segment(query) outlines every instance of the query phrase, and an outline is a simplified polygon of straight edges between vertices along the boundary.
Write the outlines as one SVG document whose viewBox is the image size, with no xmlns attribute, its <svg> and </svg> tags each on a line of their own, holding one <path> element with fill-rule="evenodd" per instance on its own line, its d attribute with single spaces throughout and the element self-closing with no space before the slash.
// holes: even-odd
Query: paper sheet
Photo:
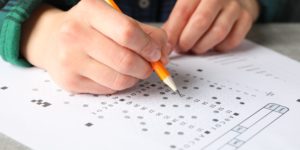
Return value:
<svg viewBox="0 0 300 150">
<path fill-rule="evenodd" d="M 14 67 L 2 61 L 0 63 L 1 72 L 0 85 L 0 131 L 10 137 L 33 149 L 52 150 L 64 149 L 81 150 L 125 150 L 155 150 L 229 150 L 233 149 L 254 150 L 280 150 L 284 149 L 295 150 L 300 148 L 300 143 L 295 139 L 300 139 L 300 123 L 299 119 L 300 109 L 300 67 L 299 63 L 248 41 L 244 41 L 242 45 L 231 53 L 223 54 L 212 53 L 205 56 L 183 56 L 173 55 L 168 67 L 184 97 L 180 97 L 168 89 L 154 74 L 147 81 L 142 81 L 133 88 L 115 95 L 100 96 L 96 95 L 75 95 L 64 91 L 56 86 L 45 71 L 33 68 L 20 68 Z"/>
</svg>

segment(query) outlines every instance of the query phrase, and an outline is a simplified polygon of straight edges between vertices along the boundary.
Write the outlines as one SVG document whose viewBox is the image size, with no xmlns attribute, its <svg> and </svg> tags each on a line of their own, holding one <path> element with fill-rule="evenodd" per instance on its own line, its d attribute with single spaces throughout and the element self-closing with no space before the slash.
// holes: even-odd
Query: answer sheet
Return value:
<svg viewBox="0 0 300 150">
<path fill-rule="evenodd" d="M 147 80 L 139 82 L 134 88 L 116 94 L 103 96 L 97 95 L 84 95 L 68 93 L 57 86 L 45 71 L 34 68 L 18 68 L 0 60 L 1 75 L 0 82 L 0 132 L 33 149 L 44 150 L 146 150 L 232 150 L 236 149 L 247 150 L 300 150 L 300 123 L 299 119 L 300 113 L 300 64 L 271 50 L 265 48 L 245 40 L 242 45 L 233 51 L 225 54 L 211 53 L 204 56 L 192 56 L 172 55 L 171 62 L 168 67 L 180 91 L 184 95 L 181 97 L 173 92 L 160 81 L 158 77 L 154 74 Z"/>
</svg>

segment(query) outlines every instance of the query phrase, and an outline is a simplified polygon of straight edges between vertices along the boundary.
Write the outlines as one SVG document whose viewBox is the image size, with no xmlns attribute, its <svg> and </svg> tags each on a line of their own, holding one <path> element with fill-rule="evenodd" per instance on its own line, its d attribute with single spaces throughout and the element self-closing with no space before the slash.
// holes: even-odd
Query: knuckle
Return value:
<svg viewBox="0 0 300 150">
<path fill-rule="evenodd" d="M 215 36 L 217 41 L 222 41 L 227 35 L 229 31 L 229 27 L 228 26 L 223 24 L 220 24 L 218 25 L 213 28 L 213 33 L 217 36 Z"/>
<path fill-rule="evenodd" d="M 181 49 L 185 51 L 190 50 L 193 46 L 193 44 L 191 43 L 192 42 L 187 39 L 185 37 L 184 39 L 180 39 L 179 44 L 180 49 Z"/>
<path fill-rule="evenodd" d="M 124 53 L 118 64 L 120 70 L 119 71 L 123 73 L 127 73 L 130 72 L 131 68 L 135 65 L 135 58 L 134 54 L 133 54 L 129 52 L 124 52 Z"/>
<path fill-rule="evenodd" d="M 209 21 L 210 16 L 208 12 L 202 12 L 204 13 L 200 13 L 196 15 L 195 16 L 193 20 L 194 20 L 193 23 L 194 28 L 196 28 L 196 29 L 201 31 L 202 30 L 203 30 L 209 27 L 210 23 L 210 19 Z"/>
<path fill-rule="evenodd" d="M 125 19 L 127 20 L 123 21 L 122 26 L 120 33 L 119 39 L 121 43 L 123 46 L 129 44 L 131 40 L 134 35 L 135 35 L 135 31 L 138 25 L 137 24 L 135 21 L 129 19 Z"/>
<path fill-rule="evenodd" d="M 241 19 L 245 19 L 248 23 L 252 23 L 254 19 L 250 13 L 246 10 L 243 10 L 242 13 L 241 17 L 243 18 Z"/>
<path fill-rule="evenodd" d="M 61 27 L 59 31 L 60 33 L 64 35 L 73 37 L 77 35 L 75 34 L 79 32 L 77 31 L 81 28 L 80 27 L 79 23 L 78 23 L 75 21 L 68 20 L 70 21 L 66 21 Z"/>
<path fill-rule="evenodd" d="M 112 89 L 114 90 L 118 90 L 118 91 L 127 89 L 128 88 L 132 86 L 133 86 L 134 82 L 132 78 L 124 75 L 118 74 L 114 80 L 113 83 Z"/>
</svg>

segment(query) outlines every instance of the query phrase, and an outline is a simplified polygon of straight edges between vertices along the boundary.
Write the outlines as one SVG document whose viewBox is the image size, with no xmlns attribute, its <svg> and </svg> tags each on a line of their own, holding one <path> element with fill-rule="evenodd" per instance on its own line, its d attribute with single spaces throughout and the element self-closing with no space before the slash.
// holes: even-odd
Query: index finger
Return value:
<svg viewBox="0 0 300 150">
<path fill-rule="evenodd" d="M 149 61 L 156 61 L 160 59 L 161 55 L 161 46 L 152 39 L 149 35 L 145 33 L 136 21 L 125 15 L 115 10 L 104 1 L 89 0 L 79 2 L 81 3 L 90 9 L 84 10 L 87 12 L 89 24 L 98 31 L 120 45 L 127 48 L 132 50 L 143 57 Z"/>
<path fill-rule="evenodd" d="M 183 31 L 191 16 L 197 7 L 200 2 L 200 0 L 196 0 L 188 1 L 188 2 L 185 0 L 178 0 L 167 21 L 164 25 L 163 27 L 166 31 L 168 35 L 168 41 L 173 47 L 178 45 L 178 41 Z"/>
</svg>

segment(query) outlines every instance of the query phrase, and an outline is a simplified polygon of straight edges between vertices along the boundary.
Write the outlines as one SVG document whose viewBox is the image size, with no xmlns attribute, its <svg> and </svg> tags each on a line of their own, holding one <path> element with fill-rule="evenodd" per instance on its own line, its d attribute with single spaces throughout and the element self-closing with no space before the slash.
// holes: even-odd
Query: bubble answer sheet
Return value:
<svg viewBox="0 0 300 150">
<path fill-rule="evenodd" d="M 111 95 L 84 95 L 68 93 L 58 87 L 44 70 L 33 68 L 18 68 L 0 60 L 1 75 L 0 82 L 0 132 L 33 149 L 42 150 L 173 150 L 233 150 L 237 149 L 246 150 L 296 150 L 300 149 L 300 100 L 300 64 L 271 50 L 265 48 L 245 40 L 242 45 L 230 53 L 223 54 L 213 53 L 202 56 L 190 56 L 172 55 L 171 62 L 168 67 L 181 93 L 182 97 L 173 92 L 163 84 L 154 73 L 149 79 L 139 83 L 133 88 L 126 91 Z"/>
</svg>

